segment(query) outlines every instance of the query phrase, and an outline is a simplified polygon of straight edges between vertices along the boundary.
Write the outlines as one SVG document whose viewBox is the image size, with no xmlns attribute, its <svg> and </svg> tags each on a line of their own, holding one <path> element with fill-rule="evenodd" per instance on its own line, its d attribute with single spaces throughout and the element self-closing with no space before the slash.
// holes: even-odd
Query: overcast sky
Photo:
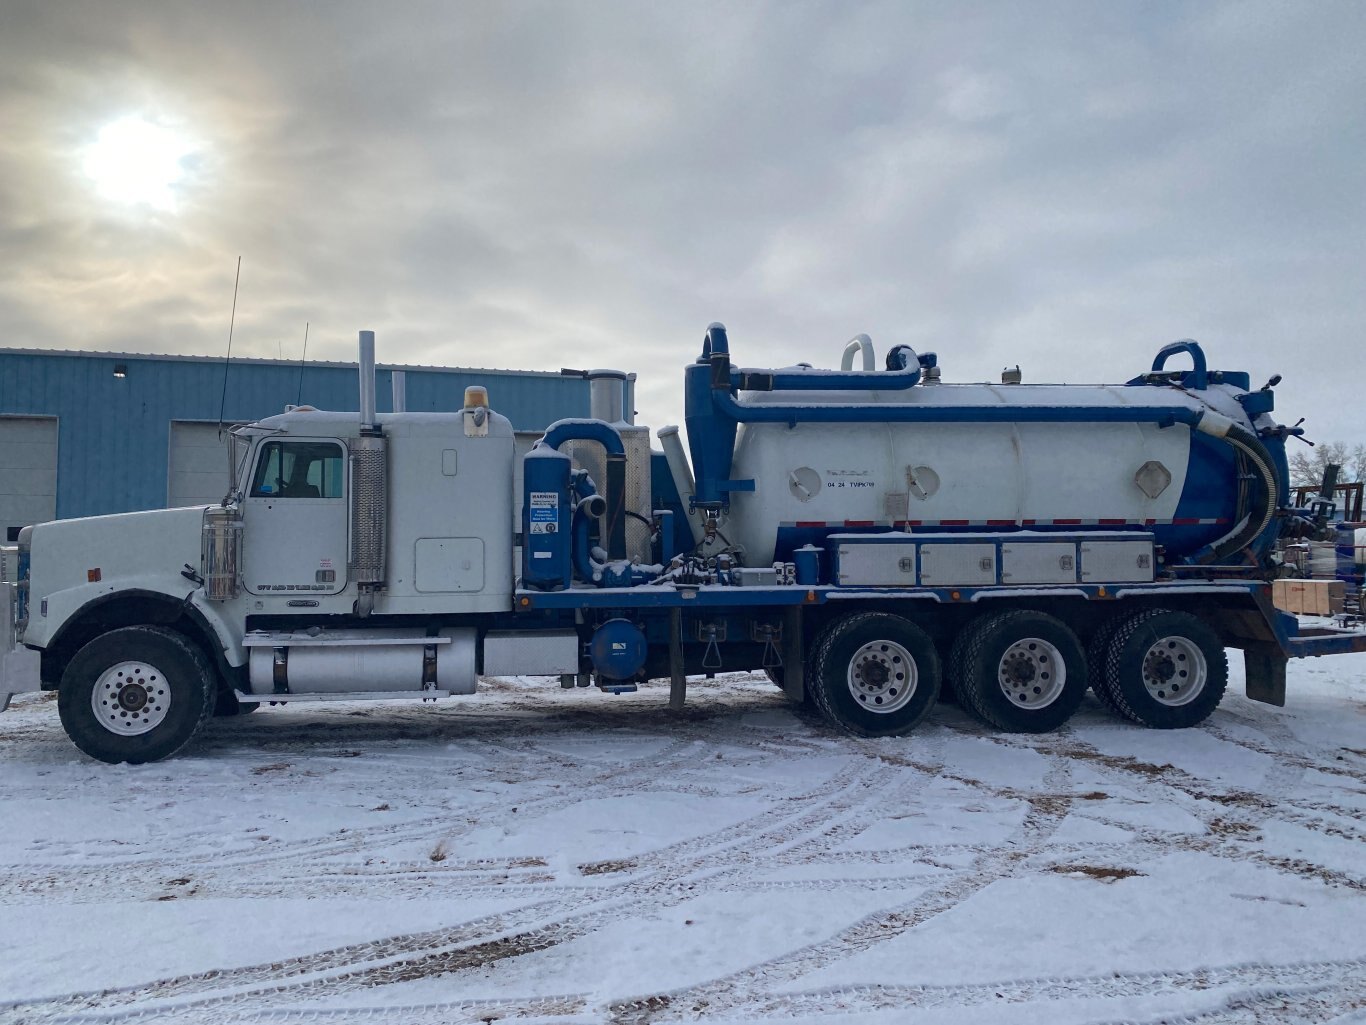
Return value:
<svg viewBox="0 0 1366 1025">
<path fill-rule="evenodd" d="M 1284 374 L 1277 415 L 1323 439 L 1366 440 L 1362 345 L 1366 296 L 1366 3 L 1343 3 L 492 3 L 2 3 L 0 20 L 0 345 L 222 355 L 238 255 L 243 259 L 234 353 L 296 359 L 309 321 L 309 356 L 351 360 L 358 328 L 377 331 L 380 361 L 540 369 L 606 365 L 639 372 L 642 420 L 655 426 L 681 417 L 681 373 L 712 319 L 727 323 L 738 363 L 832 365 L 849 336 L 868 331 L 880 353 L 898 341 L 939 352 L 946 381 L 992 379 L 1019 362 L 1026 381 L 1120 381 L 1146 369 L 1159 346 L 1187 335 L 1201 340 L 1214 367 Z M 149 202 L 113 198 L 92 147 L 104 126 L 140 118 L 175 139 L 181 177 Z"/>
</svg>

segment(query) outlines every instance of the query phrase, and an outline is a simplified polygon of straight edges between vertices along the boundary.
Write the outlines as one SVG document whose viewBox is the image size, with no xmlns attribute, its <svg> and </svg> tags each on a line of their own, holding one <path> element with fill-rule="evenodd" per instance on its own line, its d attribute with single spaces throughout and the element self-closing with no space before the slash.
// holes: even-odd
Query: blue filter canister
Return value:
<svg viewBox="0 0 1366 1025">
<path fill-rule="evenodd" d="M 524 587 L 541 590 L 559 590 L 569 587 L 572 577 L 569 482 L 572 466 L 570 456 L 539 443 L 524 458 L 522 526 L 522 579 Z"/>
</svg>

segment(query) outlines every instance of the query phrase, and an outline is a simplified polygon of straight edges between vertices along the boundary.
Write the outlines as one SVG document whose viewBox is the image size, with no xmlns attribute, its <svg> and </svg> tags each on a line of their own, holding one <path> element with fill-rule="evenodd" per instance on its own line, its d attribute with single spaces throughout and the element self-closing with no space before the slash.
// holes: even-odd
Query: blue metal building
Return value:
<svg viewBox="0 0 1366 1025">
<path fill-rule="evenodd" d="M 225 380 L 225 362 L 220 358 L 0 348 L 0 542 L 13 537 L 25 523 L 185 504 L 187 499 L 206 500 L 227 478 L 227 457 L 216 431 Z M 379 368 L 377 391 L 380 412 L 392 409 L 392 374 L 403 370 L 408 411 L 447 411 L 460 409 L 466 385 L 487 386 L 491 407 L 509 418 L 518 431 L 537 432 L 558 418 L 589 415 L 589 387 L 584 379 L 545 372 L 384 365 Z M 358 406 L 358 374 L 354 363 L 233 359 L 226 370 L 225 422 L 249 421 L 282 411 L 286 404 L 303 403 L 326 409 L 355 410 Z"/>
</svg>

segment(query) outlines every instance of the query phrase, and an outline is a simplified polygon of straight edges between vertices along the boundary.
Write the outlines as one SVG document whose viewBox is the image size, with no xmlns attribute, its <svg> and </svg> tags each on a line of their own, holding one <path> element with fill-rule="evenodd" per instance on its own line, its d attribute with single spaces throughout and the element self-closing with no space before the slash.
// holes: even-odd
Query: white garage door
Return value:
<svg viewBox="0 0 1366 1025">
<path fill-rule="evenodd" d="M 221 437 L 217 422 L 172 421 L 170 427 L 170 445 L 168 483 L 168 508 L 174 508 L 192 505 L 215 504 L 223 500 L 229 484 L 228 455 L 229 435 L 225 424 Z"/>
<path fill-rule="evenodd" d="M 56 496 L 58 423 L 54 417 L 0 417 L 0 540 L 11 542 L 17 539 L 17 530 L 26 525 L 48 521 L 56 516 Z"/>
</svg>

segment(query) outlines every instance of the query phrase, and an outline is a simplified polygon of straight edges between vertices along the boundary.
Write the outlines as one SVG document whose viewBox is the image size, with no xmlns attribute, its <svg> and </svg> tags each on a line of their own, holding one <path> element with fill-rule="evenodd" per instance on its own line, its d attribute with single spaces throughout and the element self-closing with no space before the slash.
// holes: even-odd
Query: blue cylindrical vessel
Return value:
<svg viewBox="0 0 1366 1025">
<path fill-rule="evenodd" d="M 602 624 L 594 633 L 589 648 L 594 670 L 602 677 L 616 681 L 632 680 L 644 665 L 648 649 L 646 639 L 637 625 L 623 618 L 614 618 Z"/>
<path fill-rule="evenodd" d="M 539 443 L 523 458 L 522 573 L 523 587 L 541 590 L 558 590 L 567 588 L 572 581 L 570 479 L 572 465 L 570 457 L 548 446 Z"/>
<path fill-rule="evenodd" d="M 820 549 L 813 545 L 805 545 L 795 550 L 792 555 L 792 560 L 795 565 L 796 583 L 800 585 L 813 586 L 820 584 Z"/>
</svg>

